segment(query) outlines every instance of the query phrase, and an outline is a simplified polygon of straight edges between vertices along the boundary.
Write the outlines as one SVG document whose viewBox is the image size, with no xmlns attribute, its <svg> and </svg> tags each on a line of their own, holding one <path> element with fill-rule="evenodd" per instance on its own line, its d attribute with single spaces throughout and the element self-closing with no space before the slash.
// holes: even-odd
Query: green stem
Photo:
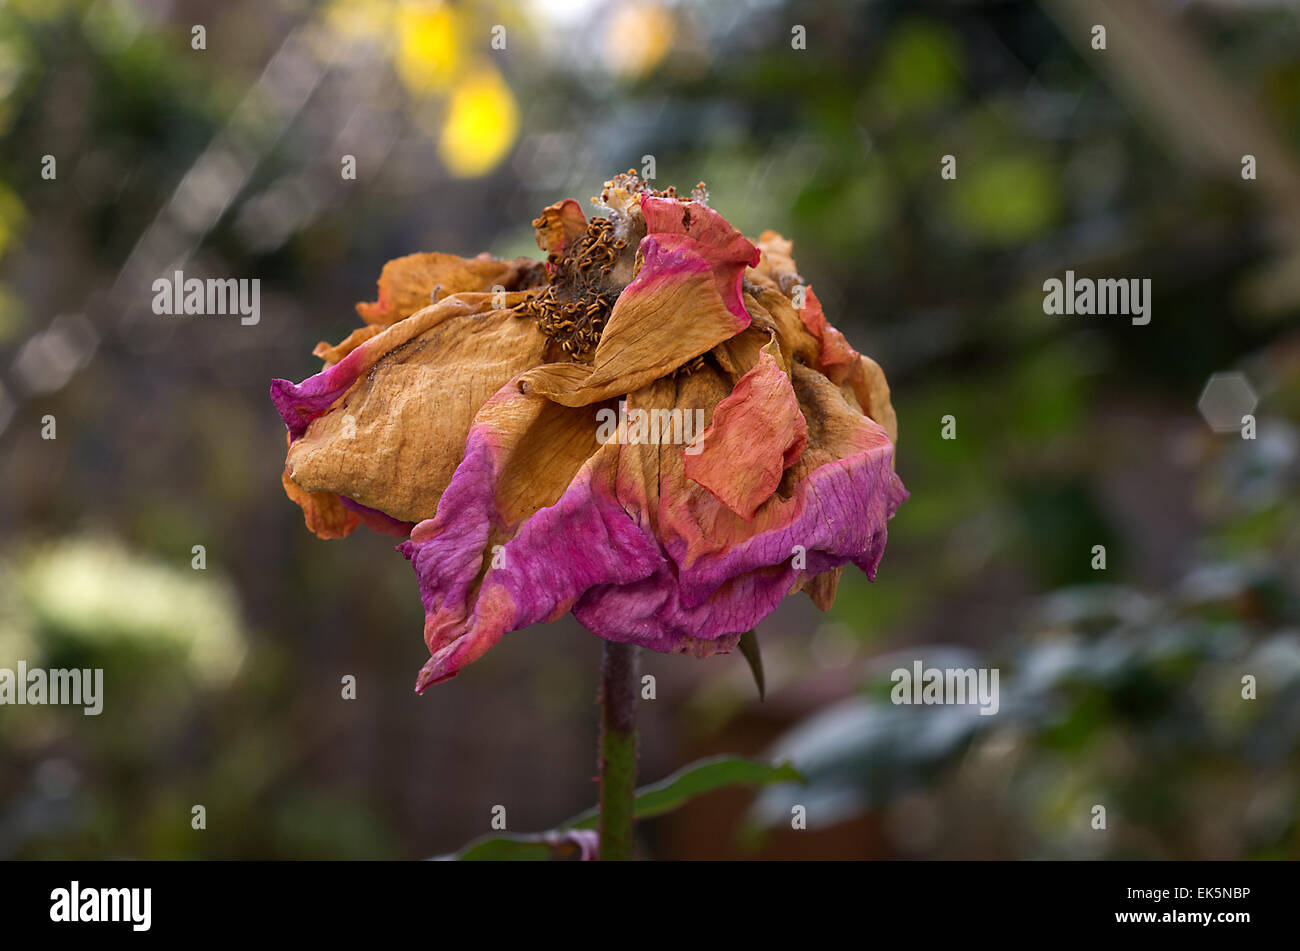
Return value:
<svg viewBox="0 0 1300 951">
<path fill-rule="evenodd" d="M 600 787 L 599 802 L 599 860 L 622 861 L 633 859 L 633 833 L 637 746 L 636 723 L 638 650 L 635 645 L 606 641 L 603 649 L 600 700 L 602 712 L 599 764 Z"/>
</svg>

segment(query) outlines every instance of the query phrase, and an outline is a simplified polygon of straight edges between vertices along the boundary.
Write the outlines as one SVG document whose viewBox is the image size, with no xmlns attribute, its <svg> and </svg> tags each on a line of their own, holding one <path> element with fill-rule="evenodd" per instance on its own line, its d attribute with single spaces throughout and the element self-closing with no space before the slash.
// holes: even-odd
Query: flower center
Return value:
<svg viewBox="0 0 1300 951">
<path fill-rule="evenodd" d="M 627 247 L 627 241 L 614 237 L 614 227 L 607 218 L 593 218 L 584 233 L 569 243 L 564 250 L 549 252 L 546 269 L 548 286 L 540 293 L 515 306 L 516 317 L 533 317 L 538 327 L 572 359 L 578 359 L 595 347 L 621 288 L 610 279 L 610 273 Z"/>
<path fill-rule="evenodd" d="M 554 346 L 574 361 L 583 361 L 597 345 L 617 298 L 641 265 L 633 250 L 647 231 L 637 203 L 642 195 L 679 200 L 675 187 L 654 190 L 631 169 L 607 181 L 601 195 L 591 201 L 606 210 L 610 217 L 591 218 L 584 232 L 568 242 L 562 250 L 550 250 L 545 265 L 547 286 L 514 307 L 515 316 L 532 318 Z M 702 356 L 679 368 L 674 375 L 687 375 L 702 368 L 705 362 Z M 692 191 L 692 200 L 707 204 L 708 194 L 702 181 Z M 543 217 L 532 222 L 535 228 L 543 227 Z"/>
</svg>

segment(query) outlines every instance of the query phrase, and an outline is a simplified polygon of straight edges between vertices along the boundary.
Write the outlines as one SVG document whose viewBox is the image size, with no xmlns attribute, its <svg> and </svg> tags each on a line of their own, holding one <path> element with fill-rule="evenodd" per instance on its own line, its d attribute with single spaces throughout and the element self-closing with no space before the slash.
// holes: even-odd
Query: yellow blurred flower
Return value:
<svg viewBox="0 0 1300 951">
<path fill-rule="evenodd" d="M 475 22 L 467 11 L 440 0 L 334 0 L 324 9 L 324 21 L 338 38 L 349 39 L 387 40 L 383 53 L 391 59 L 396 73 L 414 101 L 409 106 L 415 122 L 438 141 L 439 154 L 450 172 L 459 178 L 486 175 L 505 157 L 518 135 L 519 117 L 515 98 L 501 74 L 491 64 L 467 54 L 467 38 L 488 28 Z"/>
<path fill-rule="evenodd" d="M 461 36 L 463 31 L 459 15 L 449 5 L 442 3 L 432 4 L 406 1 L 398 6 L 395 23 L 398 39 L 396 67 L 401 78 L 411 92 L 420 95 L 444 91 L 454 81 L 461 63 Z"/>
<path fill-rule="evenodd" d="M 460 177 L 475 177 L 491 171 L 504 157 L 513 143 L 517 134 L 519 121 L 516 101 L 509 87 L 499 73 L 491 67 L 481 66 L 462 80 L 458 81 L 452 91 L 439 142 L 439 154 L 453 175 Z"/>
<path fill-rule="evenodd" d="M 676 33 L 676 25 L 672 14 L 663 5 L 627 2 L 620 5 L 611 16 L 606 31 L 603 57 L 608 70 L 626 79 L 636 79 L 649 73 L 666 55 Z"/>
</svg>

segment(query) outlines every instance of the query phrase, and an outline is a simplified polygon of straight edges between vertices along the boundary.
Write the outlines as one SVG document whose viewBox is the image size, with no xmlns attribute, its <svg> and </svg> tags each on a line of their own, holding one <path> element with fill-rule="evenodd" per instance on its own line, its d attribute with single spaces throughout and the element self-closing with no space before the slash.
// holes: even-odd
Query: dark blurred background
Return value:
<svg viewBox="0 0 1300 951">
<path fill-rule="evenodd" d="M 104 667 L 104 714 L 51 706 L 0 707 L 0 857 L 417 858 L 450 851 L 488 830 L 492 805 L 506 805 L 511 831 L 545 830 L 594 802 L 598 640 L 569 620 L 514 633 L 452 683 L 411 693 L 425 651 L 415 577 L 385 536 L 317 541 L 280 489 L 285 434 L 267 396 L 269 379 L 315 373 L 312 345 L 347 335 L 385 260 L 417 250 L 538 256 L 529 221 L 549 202 L 598 194 L 605 178 L 654 158 L 656 187 L 707 182 L 712 204 L 745 232 L 781 231 L 833 323 L 888 372 L 901 429 L 896 468 L 909 488 L 876 583 L 849 569 L 829 615 L 793 598 L 760 627 L 769 684 L 763 704 L 740 657 L 643 656 L 659 695 L 641 706 L 643 782 L 716 751 L 794 758 L 809 786 L 715 793 L 640 828 L 649 857 L 1300 858 L 1300 14 L 1289 0 L 653 3 L 555 0 L 474 4 L 349 0 L 12 0 L 0 4 L 0 666 Z M 890 669 L 951 660 L 1001 669 L 1000 714 L 889 704 Z M 1152 320 L 1044 315 L 1042 283 L 1070 269 L 1082 276 L 1152 279 Z M 261 279 L 261 319 L 155 316 L 151 283 L 179 268 L 188 276 Z M 808 830 L 789 829 L 793 803 L 808 806 Z M 207 808 L 206 831 L 190 828 L 195 803 Z M 340 698 L 343 676 L 357 677 L 357 699 Z M 1107 829 L 1092 829 L 1093 805 L 1107 806 Z M 1256 439 L 1241 438 L 1243 414 L 1257 417 Z M 942 156 L 956 157 L 957 178 L 940 178 Z M 1258 678 L 1257 699 L 1241 699 L 1245 675 Z M 1093 24 L 1107 26 L 1106 49 L 1093 49 Z"/>
</svg>

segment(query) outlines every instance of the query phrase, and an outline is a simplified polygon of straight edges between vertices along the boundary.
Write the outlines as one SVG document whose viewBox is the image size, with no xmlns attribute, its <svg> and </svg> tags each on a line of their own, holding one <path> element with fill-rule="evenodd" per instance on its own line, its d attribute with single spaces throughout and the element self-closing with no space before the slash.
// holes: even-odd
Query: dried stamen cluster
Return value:
<svg viewBox="0 0 1300 951">
<path fill-rule="evenodd" d="M 633 195 L 646 194 L 654 197 L 678 199 L 678 195 L 674 185 L 662 190 L 655 190 L 650 188 L 647 182 L 642 181 L 633 168 L 627 172 L 616 175 L 606 183 L 599 198 L 592 198 L 592 202 L 608 206 L 614 190 L 622 189 Z"/>
<path fill-rule="evenodd" d="M 610 285 L 608 276 L 627 246 L 627 241 L 614 237 L 614 228 L 606 218 L 596 218 L 591 221 L 584 233 L 575 239 L 562 251 L 549 252 L 547 264 L 548 286 L 539 294 L 529 298 L 515 307 L 516 316 L 533 318 L 541 331 L 558 344 L 565 354 L 575 360 L 595 347 L 617 296 L 617 290 Z"/>
<path fill-rule="evenodd" d="M 616 175 L 606 183 L 601 195 L 591 199 L 593 203 L 609 207 L 614 191 L 621 190 L 633 195 L 645 195 L 682 201 L 674 185 L 662 190 L 652 189 L 647 182 L 641 180 L 634 169 L 629 169 L 628 172 Z M 704 204 L 708 204 L 708 194 L 705 184 L 702 180 L 692 189 L 691 200 Z"/>
<path fill-rule="evenodd" d="M 683 364 L 674 371 L 672 375 L 675 377 L 681 377 L 688 376 L 704 368 L 706 364 L 706 355 L 702 354 Z"/>
</svg>

